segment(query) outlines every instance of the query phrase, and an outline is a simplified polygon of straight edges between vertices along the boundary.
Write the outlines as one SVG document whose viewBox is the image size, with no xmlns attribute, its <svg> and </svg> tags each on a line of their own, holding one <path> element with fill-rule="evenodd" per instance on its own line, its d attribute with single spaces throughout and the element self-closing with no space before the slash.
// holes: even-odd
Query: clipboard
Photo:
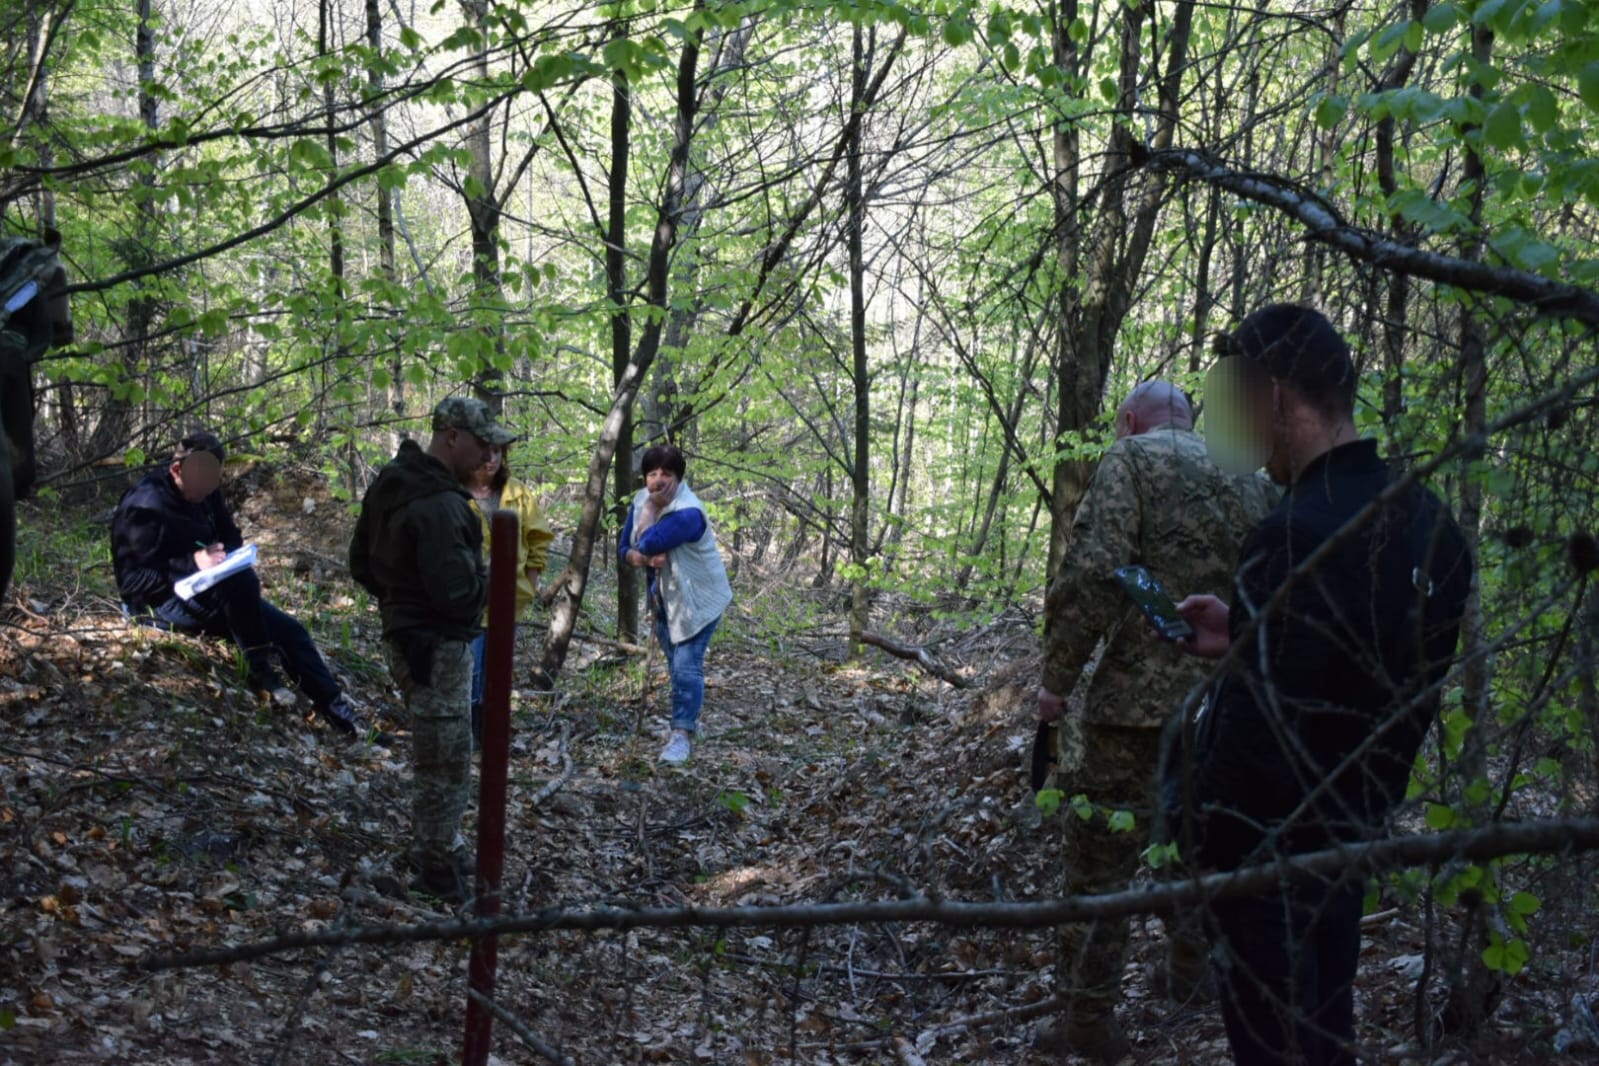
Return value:
<svg viewBox="0 0 1599 1066">
<path fill-rule="evenodd" d="M 179 598 L 185 601 L 192 600 L 195 595 L 208 589 L 236 573 L 253 567 L 257 560 L 257 550 L 255 544 L 249 544 L 229 553 L 219 564 L 200 570 L 174 584 L 174 591 Z"/>
</svg>

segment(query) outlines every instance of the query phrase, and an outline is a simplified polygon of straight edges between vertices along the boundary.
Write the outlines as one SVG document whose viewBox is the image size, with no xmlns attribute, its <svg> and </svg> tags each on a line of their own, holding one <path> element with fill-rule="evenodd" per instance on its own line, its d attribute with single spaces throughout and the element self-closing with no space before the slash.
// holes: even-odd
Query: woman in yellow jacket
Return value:
<svg viewBox="0 0 1599 1066">
<path fill-rule="evenodd" d="M 521 617 L 537 597 L 540 577 L 547 564 L 548 547 L 553 539 L 553 533 L 531 489 L 520 481 L 510 476 L 507 463 L 510 444 L 491 448 L 489 459 L 477 470 L 467 488 L 473 499 L 482 523 L 484 552 L 491 553 L 491 516 L 496 509 L 512 510 L 517 514 L 520 539 L 515 572 L 517 617 Z M 473 643 L 474 669 L 472 684 L 471 719 L 475 745 L 481 746 L 486 634 L 480 634 Z M 490 574 L 490 581 L 500 581 L 501 575 Z"/>
</svg>

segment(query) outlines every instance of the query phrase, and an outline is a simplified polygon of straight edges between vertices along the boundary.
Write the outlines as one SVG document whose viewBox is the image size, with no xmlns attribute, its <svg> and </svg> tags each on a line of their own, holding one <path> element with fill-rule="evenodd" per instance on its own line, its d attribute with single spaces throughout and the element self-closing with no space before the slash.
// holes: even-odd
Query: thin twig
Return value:
<svg viewBox="0 0 1599 1066">
<path fill-rule="evenodd" d="M 476 989 L 469 988 L 468 993 L 470 998 L 477 1002 L 513 1031 L 515 1035 L 540 1056 L 559 1066 L 575 1066 L 574 1060 L 535 1034 L 513 1014 L 500 1005 L 493 999 L 484 995 Z"/>
<path fill-rule="evenodd" d="M 543 786 L 529 801 L 530 806 L 536 807 L 551 797 L 570 780 L 575 770 L 575 764 L 568 751 L 570 732 L 570 723 L 562 721 L 558 752 L 564 767 L 558 776 Z"/>
</svg>

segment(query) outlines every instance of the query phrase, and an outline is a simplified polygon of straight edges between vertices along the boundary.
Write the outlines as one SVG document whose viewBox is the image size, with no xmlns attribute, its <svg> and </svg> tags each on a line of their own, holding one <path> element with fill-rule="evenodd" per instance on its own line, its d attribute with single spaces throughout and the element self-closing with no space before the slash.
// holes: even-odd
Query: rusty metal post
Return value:
<svg viewBox="0 0 1599 1066">
<path fill-rule="evenodd" d="M 520 537 L 516 512 L 500 508 L 492 516 L 489 618 L 486 640 L 485 683 L 476 858 L 475 916 L 490 919 L 500 914 L 504 851 L 511 681 L 516 619 L 517 550 Z M 493 1014 L 469 994 L 462 1066 L 486 1066 L 492 1038 Z M 487 999 L 493 998 L 497 959 L 497 936 L 487 935 L 474 940 L 469 965 L 469 987 Z"/>
</svg>

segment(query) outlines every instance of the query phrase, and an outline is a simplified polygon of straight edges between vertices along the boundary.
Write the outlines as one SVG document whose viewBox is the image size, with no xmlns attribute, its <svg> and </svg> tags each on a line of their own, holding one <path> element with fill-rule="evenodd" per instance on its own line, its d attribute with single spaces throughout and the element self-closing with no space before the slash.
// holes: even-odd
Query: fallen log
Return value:
<svg viewBox="0 0 1599 1066">
<path fill-rule="evenodd" d="M 864 632 L 861 637 L 863 643 L 883 650 L 899 658 L 916 662 L 931 675 L 957 688 L 967 688 L 971 684 L 967 679 L 946 665 L 924 647 L 917 645 L 906 645 L 876 633 Z"/>
</svg>

